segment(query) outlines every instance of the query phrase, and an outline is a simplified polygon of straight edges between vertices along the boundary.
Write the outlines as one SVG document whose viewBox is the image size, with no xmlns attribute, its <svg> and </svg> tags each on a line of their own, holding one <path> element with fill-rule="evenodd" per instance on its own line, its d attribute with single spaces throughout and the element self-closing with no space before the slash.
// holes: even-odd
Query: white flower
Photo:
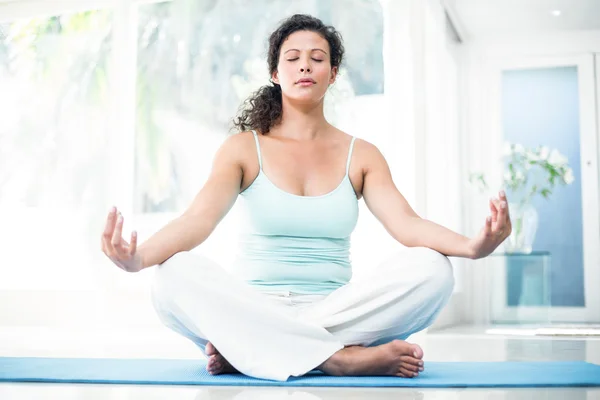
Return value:
<svg viewBox="0 0 600 400">
<path fill-rule="evenodd" d="M 525 177 L 521 170 L 517 171 L 516 176 L 516 180 L 519 181 L 524 181 L 525 179 Z"/>
<path fill-rule="evenodd" d="M 565 173 L 564 177 L 563 178 L 566 184 L 570 184 L 574 181 L 574 177 L 573 172 L 571 168 L 568 168 Z"/>
<path fill-rule="evenodd" d="M 504 157 L 509 156 L 511 160 L 509 165 L 504 164 L 503 178 L 504 184 L 513 189 L 519 191 L 527 191 L 526 184 L 529 179 L 535 180 L 545 174 L 551 189 L 557 183 L 572 184 L 575 180 L 573 170 L 569 167 L 567 157 L 559 152 L 558 149 L 552 149 L 547 146 L 539 146 L 535 148 L 527 148 L 521 144 L 514 144 L 507 141 L 503 143 L 502 152 Z M 558 182 L 551 177 L 559 173 Z"/>
<path fill-rule="evenodd" d="M 528 149 L 527 151 L 526 149 L 526 155 L 527 159 L 533 161 L 537 161 L 540 159 L 536 153 Z M 526 162 L 525 165 L 528 166 L 528 164 L 530 163 Z"/>
<path fill-rule="evenodd" d="M 567 158 L 555 149 L 553 149 L 550 154 L 548 159 L 548 163 L 549 163 L 556 168 L 561 166 L 567 164 L 568 160 Z"/>
<path fill-rule="evenodd" d="M 520 154 L 524 154 L 525 150 L 525 148 L 520 144 L 515 144 L 514 149 L 515 153 Z"/>
</svg>

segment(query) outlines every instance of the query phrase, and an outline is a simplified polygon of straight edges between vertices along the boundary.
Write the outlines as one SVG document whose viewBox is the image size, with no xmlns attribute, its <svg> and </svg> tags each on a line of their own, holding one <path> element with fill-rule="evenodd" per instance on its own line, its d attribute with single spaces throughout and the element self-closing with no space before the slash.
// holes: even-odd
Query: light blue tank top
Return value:
<svg viewBox="0 0 600 400">
<path fill-rule="evenodd" d="M 353 137 L 349 148 L 345 174 L 340 184 L 329 193 L 318 196 L 299 196 L 278 188 L 263 172 L 261 151 L 257 133 L 253 131 L 258 154 L 259 174 L 249 187 L 240 194 L 242 198 L 242 227 L 239 252 L 233 265 L 235 273 L 250 284 L 265 292 L 289 292 L 305 294 L 327 294 L 348 283 L 352 275 L 350 256 L 350 236 L 356 225 L 358 217 L 358 201 L 348 174 L 355 138 Z"/>
</svg>

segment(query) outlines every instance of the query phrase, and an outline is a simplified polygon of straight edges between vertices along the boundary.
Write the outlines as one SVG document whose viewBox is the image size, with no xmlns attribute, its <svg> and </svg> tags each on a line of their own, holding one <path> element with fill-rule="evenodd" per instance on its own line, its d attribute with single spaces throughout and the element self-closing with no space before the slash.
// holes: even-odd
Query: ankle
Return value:
<svg viewBox="0 0 600 400">
<path fill-rule="evenodd" d="M 355 346 L 346 347 L 334 353 L 331 357 L 318 367 L 318 369 L 329 375 L 338 376 L 347 376 L 352 375 L 354 371 L 353 366 L 352 358 L 350 354 L 351 352 L 355 352 L 356 350 L 350 348 Z"/>
</svg>

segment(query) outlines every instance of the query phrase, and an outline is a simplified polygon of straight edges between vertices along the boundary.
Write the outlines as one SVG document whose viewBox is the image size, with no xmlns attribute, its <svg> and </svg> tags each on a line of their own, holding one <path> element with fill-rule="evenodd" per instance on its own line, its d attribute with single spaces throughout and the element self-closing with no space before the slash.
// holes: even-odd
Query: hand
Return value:
<svg viewBox="0 0 600 400">
<path fill-rule="evenodd" d="M 502 190 L 499 194 L 499 199 L 492 198 L 489 203 L 491 215 L 486 218 L 486 222 L 478 236 L 469 241 L 469 247 L 473 259 L 483 258 L 490 254 L 511 234 L 512 229 L 509 213 L 508 201 L 505 194 Z"/>
<path fill-rule="evenodd" d="M 105 229 L 102 236 L 101 248 L 105 255 L 116 265 L 120 268 L 128 272 L 137 272 L 143 269 L 143 263 L 139 253 L 136 252 L 137 246 L 137 232 L 133 231 L 131 235 L 131 243 L 127 243 L 122 237 L 123 217 L 114 206 L 109 213 Z"/>
</svg>

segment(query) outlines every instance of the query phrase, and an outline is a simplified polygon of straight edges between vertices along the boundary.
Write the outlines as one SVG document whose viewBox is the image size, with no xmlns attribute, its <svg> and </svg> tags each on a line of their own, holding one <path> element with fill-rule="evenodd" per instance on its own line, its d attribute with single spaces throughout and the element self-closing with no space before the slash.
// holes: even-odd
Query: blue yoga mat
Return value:
<svg viewBox="0 0 600 400">
<path fill-rule="evenodd" d="M 384 377 L 334 377 L 315 372 L 283 382 L 255 379 L 240 374 L 212 376 L 205 371 L 205 360 L 149 359 L 116 359 L 9 357 L 0 357 L 0 381 L 23 382 L 94 383 L 135 384 L 207 385 L 220 386 L 291 386 L 348 387 L 547 387 L 600 386 L 600 365 L 581 362 L 426 362 L 426 369 L 416 378 Z"/>
</svg>

